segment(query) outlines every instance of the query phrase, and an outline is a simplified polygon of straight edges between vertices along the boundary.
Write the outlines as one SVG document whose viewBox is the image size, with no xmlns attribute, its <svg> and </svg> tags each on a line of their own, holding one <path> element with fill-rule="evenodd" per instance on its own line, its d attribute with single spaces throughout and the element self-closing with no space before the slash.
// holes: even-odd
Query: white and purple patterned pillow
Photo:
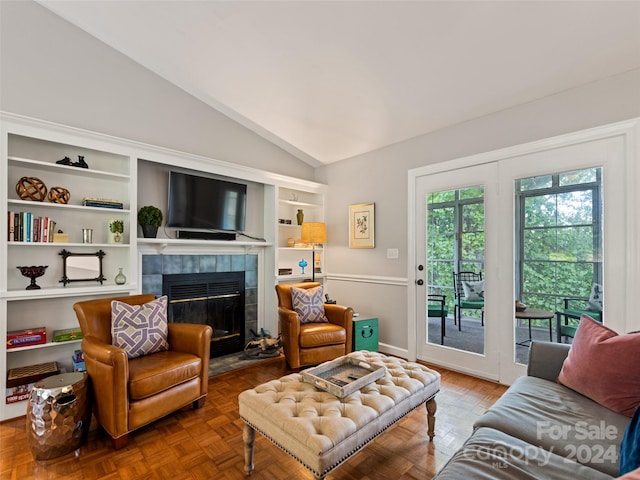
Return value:
<svg viewBox="0 0 640 480">
<path fill-rule="evenodd" d="M 329 322 L 325 315 L 323 297 L 323 285 L 309 289 L 305 289 L 296 287 L 291 287 L 291 292 L 293 309 L 298 314 L 301 324 L 310 323 Z"/>
<path fill-rule="evenodd" d="M 118 301 L 111 301 L 112 318 L 111 331 L 113 345 L 124 349 L 129 358 L 133 358 L 154 353 L 168 350 L 167 296 L 163 296 L 150 302 L 140 305 L 131 305 Z"/>
</svg>

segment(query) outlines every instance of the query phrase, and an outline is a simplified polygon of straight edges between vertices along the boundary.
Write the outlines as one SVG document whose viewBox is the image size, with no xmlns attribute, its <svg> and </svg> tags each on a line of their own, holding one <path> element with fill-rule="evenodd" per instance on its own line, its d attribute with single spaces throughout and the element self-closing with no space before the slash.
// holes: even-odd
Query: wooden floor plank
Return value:
<svg viewBox="0 0 640 480">
<path fill-rule="evenodd" d="M 242 391 L 288 373 L 284 360 L 279 358 L 209 378 L 209 396 L 204 406 L 197 410 L 187 407 L 131 434 L 128 447 L 115 452 L 107 435 L 92 421 L 88 442 L 77 451 L 48 461 L 34 461 L 28 446 L 24 417 L 0 423 L 0 480 L 20 479 L 111 480 L 170 480 L 245 479 L 242 434 L 243 423 L 238 417 L 238 394 Z M 437 395 L 436 436 L 432 443 L 426 434 L 427 414 L 425 407 L 420 407 L 393 426 L 329 475 L 326 480 L 384 480 L 395 478 L 424 480 L 433 477 L 471 433 L 473 423 L 507 388 L 501 385 L 431 366 L 442 373 L 441 392 Z M 312 474 L 265 438 L 257 435 L 255 449 L 255 470 L 251 478 L 255 480 L 289 480 L 312 479 Z"/>
</svg>

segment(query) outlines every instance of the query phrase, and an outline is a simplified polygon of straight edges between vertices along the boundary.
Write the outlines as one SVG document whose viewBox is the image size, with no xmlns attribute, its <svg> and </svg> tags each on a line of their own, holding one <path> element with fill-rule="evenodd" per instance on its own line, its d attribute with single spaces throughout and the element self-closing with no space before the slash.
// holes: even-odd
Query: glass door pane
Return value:
<svg viewBox="0 0 640 480">
<path fill-rule="evenodd" d="M 479 354 L 484 354 L 484 322 L 483 313 L 484 285 L 481 277 L 484 264 L 484 219 L 483 186 L 476 186 L 468 188 L 436 192 L 427 196 L 427 229 L 426 233 L 427 253 L 427 342 Z M 460 272 L 467 272 L 464 278 L 458 276 Z M 479 298 L 470 299 L 474 295 Z"/>
<path fill-rule="evenodd" d="M 515 331 L 516 345 L 516 362 L 526 364 L 528 360 L 528 346 L 531 339 L 546 341 L 558 341 L 556 313 L 568 309 L 574 310 L 573 317 L 561 314 L 561 322 L 567 326 L 565 333 L 573 333 L 581 312 L 589 309 L 589 298 L 595 285 L 602 287 L 602 259 L 601 168 L 590 168 L 581 170 L 520 179 L 516 180 L 516 203 L 517 207 L 516 236 L 519 240 L 516 297 L 523 302 L 534 319 L 517 318 L 528 316 L 516 314 Z M 561 341 L 571 342 L 571 335 L 561 335 Z"/>
</svg>

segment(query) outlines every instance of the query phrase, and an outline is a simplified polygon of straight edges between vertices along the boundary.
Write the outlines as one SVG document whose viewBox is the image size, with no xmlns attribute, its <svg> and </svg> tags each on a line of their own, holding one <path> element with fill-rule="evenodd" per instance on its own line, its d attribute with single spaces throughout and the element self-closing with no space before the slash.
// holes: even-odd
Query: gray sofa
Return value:
<svg viewBox="0 0 640 480">
<path fill-rule="evenodd" d="M 618 476 L 620 443 L 630 418 L 612 411 L 560 384 L 556 380 L 569 350 L 569 345 L 543 342 L 532 342 L 527 376 L 517 379 L 494 405 L 475 422 L 473 433 L 436 476 L 437 480 L 482 479 L 610 479 Z"/>
</svg>

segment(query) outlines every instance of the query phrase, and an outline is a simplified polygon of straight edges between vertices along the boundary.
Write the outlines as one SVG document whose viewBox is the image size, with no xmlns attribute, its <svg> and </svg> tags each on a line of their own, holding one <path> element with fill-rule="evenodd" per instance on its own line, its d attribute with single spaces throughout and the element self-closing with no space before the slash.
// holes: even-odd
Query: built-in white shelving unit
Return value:
<svg viewBox="0 0 640 480">
<path fill-rule="evenodd" d="M 323 221 L 325 185 L 154 146 L 2 112 L 0 131 L 0 289 L 0 382 L 0 390 L 5 394 L 7 369 L 55 360 L 66 371 L 72 370 L 72 353 L 81 347 L 81 341 L 52 342 L 54 330 L 78 327 L 72 304 L 84 300 L 141 293 L 141 266 L 143 254 L 188 254 L 192 252 L 231 253 L 256 253 L 259 259 L 258 326 L 274 332 L 278 330 L 274 284 L 280 281 L 297 281 L 311 277 L 310 266 L 304 276 L 295 274 L 301 269 L 296 264 L 304 257 L 311 265 L 311 248 L 288 248 L 287 239 L 300 237 L 300 226 L 279 224 L 278 218 L 288 218 L 295 224 L 297 209 L 303 209 L 306 221 Z M 238 236 L 237 241 L 216 241 L 163 238 L 138 238 L 137 211 L 140 205 L 153 204 L 166 207 L 166 190 L 155 188 L 169 169 L 176 168 L 235 179 L 249 184 L 250 235 L 261 240 Z M 65 243 L 9 241 L 8 212 L 27 212 L 39 217 L 49 217 L 56 222 L 55 231 L 60 229 L 69 236 Z M 62 286 L 63 259 L 60 253 L 63 249 L 75 253 L 106 252 L 102 262 L 105 282 L 89 281 L 75 282 Z M 70 191 L 70 198 L 67 204 L 21 199 L 16 190 L 16 183 L 23 177 L 37 177 L 48 187 L 60 186 Z M 48 343 L 8 349 L 5 340 L 7 332 L 45 326 Z M 36 280 L 39 290 L 25 290 L 30 281 L 15 267 L 47 264 L 46 274 Z M 6 404 L 3 397 L 0 401 L 0 421 L 26 414 L 26 401 Z M 123 209 L 82 206 L 83 197 L 118 199 L 123 203 Z M 122 220 L 125 226 L 124 241 L 118 244 L 108 242 L 108 230 L 111 220 Z M 81 154 L 90 168 L 57 164 L 58 160 L 68 156 L 74 163 Z M 83 243 L 82 228 L 93 229 L 92 244 Z M 116 285 L 114 279 L 121 267 L 128 280 L 124 285 Z M 293 268 L 293 275 L 278 276 L 278 268 Z M 320 248 L 321 270 L 315 278 L 322 278 L 326 267 Z"/>
<path fill-rule="evenodd" d="M 315 277 L 316 281 L 322 281 L 325 272 L 323 248 L 318 245 L 315 250 L 315 263 L 312 258 L 313 254 L 311 246 L 303 246 L 300 241 L 302 227 L 298 224 L 297 215 L 301 209 L 303 216 L 303 222 L 324 222 L 324 192 L 323 188 L 302 189 L 281 187 L 278 192 L 278 199 L 277 266 L 276 277 L 278 282 L 288 283 L 301 281 L 312 277 L 312 268 L 316 268 Z M 307 261 L 307 265 L 302 275 L 302 268 L 298 265 L 301 260 Z M 283 269 L 291 269 L 292 274 L 282 274 Z"/>
<path fill-rule="evenodd" d="M 0 338 L 5 339 L 8 332 L 45 326 L 47 333 L 47 343 L 8 349 L 5 340 L 0 348 L 0 390 L 3 394 L 0 405 L 0 420 L 25 414 L 25 401 L 6 404 L 6 372 L 12 368 L 53 361 L 63 370 L 72 371 L 72 357 L 74 350 L 80 349 L 80 341 L 53 342 L 54 331 L 79 327 L 72 307 L 77 301 L 104 296 L 127 295 L 136 289 L 137 270 L 134 247 L 131 242 L 131 230 L 136 226 L 130 210 L 135 206 L 135 160 L 127 151 L 93 134 L 13 117 L 3 118 L 1 139 L 2 149 L 0 199 L 1 235 L 0 262 L 5 267 L 0 278 Z M 10 239 L 9 213 L 30 212 L 33 218 L 48 218 L 56 222 L 55 231 L 61 230 L 68 235 L 68 241 L 59 243 Z M 101 265 L 105 281 L 78 281 L 62 286 L 63 259 L 60 253 L 63 249 L 72 253 L 89 254 L 102 250 L 105 254 Z M 20 198 L 16 186 L 22 177 L 38 178 L 49 189 L 62 186 L 70 192 L 68 203 L 51 203 L 46 197 L 41 201 Z M 40 289 L 26 290 L 31 280 L 23 276 L 16 266 L 47 266 L 44 275 L 35 280 Z M 84 197 L 98 197 L 120 200 L 124 209 L 88 207 L 82 205 Z M 124 241 L 120 244 L 108 243 L 107 234 L 110 221 L 118 219 L 125 223 Z M 81 154 L 90 168 L 57 164 L 65 156 L 75 163 Z M 121 266 L 130 280 L 124 285 L 116 285 L 114 279 Z M 90 244 L 82 242 L 82 228 L 92 228 L 94 241 Z"/>
</svg>

